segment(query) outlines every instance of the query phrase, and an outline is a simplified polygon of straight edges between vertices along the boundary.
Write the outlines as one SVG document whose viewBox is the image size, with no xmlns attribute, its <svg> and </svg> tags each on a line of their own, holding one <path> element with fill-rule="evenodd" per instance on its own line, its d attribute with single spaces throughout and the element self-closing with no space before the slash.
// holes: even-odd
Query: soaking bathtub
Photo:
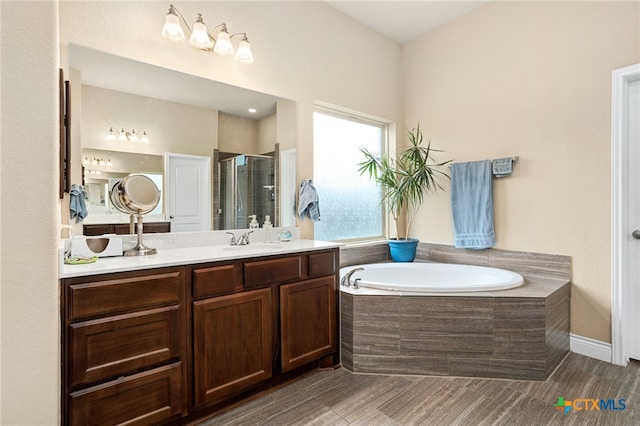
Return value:
<svg viewBox="0 0 640 426">
<path fill-rule="evenodd" d="M 470 265 L 421 262 L 411 263 L 391 262 L 349 266 L 340 269 L 342 287 L 384 290 L 394 294 L 404 294 L 419 295 L 423 293 L 443 293 L 476 292 L 506 290 L 523 285 L 524 279 L 520 274 L 503 269 Z M 355 271 L 350 275 L 350 285 L 346 286 L 345 275 L 351 271 Z"/>
<path fill-rule="evenodd" d="M 353 373 L 458 376 L 526 380 L 545 380 L 569 352 L 569 313 L 570 285 L 568 281 L 521 274 L 503 269 L 468 265 L 421 262 L 408 263 L 382 263 L 347 266 L 339 270 L 342 279 L 350 272 L 350 286 L 340 285 L 340 304 L 341 364 Z"/>
</svg>

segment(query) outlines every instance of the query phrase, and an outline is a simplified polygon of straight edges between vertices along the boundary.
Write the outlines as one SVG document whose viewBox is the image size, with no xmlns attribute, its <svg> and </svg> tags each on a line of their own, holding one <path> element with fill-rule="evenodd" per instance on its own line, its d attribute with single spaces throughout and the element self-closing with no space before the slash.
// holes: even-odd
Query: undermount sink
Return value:
<svg viewBox="0 0 640 426">
<path fill-rule="evenodd" d="M 226 246 L 221 249 L 227 251 L 267 251 L 276 250 L 280 249 L 284 247 L 284 245 L 280 243 L 251 243 L 247 245 L 242 245 Z"/>
</svg>

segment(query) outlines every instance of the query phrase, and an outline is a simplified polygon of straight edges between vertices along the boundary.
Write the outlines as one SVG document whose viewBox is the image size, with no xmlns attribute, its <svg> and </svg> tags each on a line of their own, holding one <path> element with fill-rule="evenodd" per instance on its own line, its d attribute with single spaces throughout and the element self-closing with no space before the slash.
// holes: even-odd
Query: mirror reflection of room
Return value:
<svg viewBox="0 0 640 426">
<path fill-rule="evenodd" d="M 95 77 L 96 71 L 77 71 L 82 82 L 75 85 L 78 100 L 81 105 L 80 133 L 81 137 L 82 180 L 87 196 L 88 216 L 84 223 L 83 234 L 88 235 L 86 227 L 119 222 L 127 220 L 111 205 L 108 194 L 115 182 L 131 173 L 140 173 L 152 178 L 163 194 L 158 207 L 145 216 L 145 223 L 167 224 L 162 227 L 149 227 L 149 232 L 180 231 L 180 226 L 171 227 L 175 212 L 168 212 L 167 197 L 171 197 L 171 186 L 167 184 L 165 155 L 176 153 L 180 155 L 200 156 L 211 160 L 211 181 L 207 199 L 198 198 L 198 202 L 210 206 L 210 213 L 201 229 L 207 230 L 247 228 L 251 215 L 256 215 L 261 224 L 268 215 L 275 225 L 287 224 L 287 218 L 281 222 L 279 203 L 290 204 L 292 200 L 282 200 L 280 194 L 280 145 L 277 141 L 280 122 L 277 116 L 278 102 L 291 102 L 229 86 L 163 69 L 152 67 L 155 71 L 175 77 L 173 93 L 183 92 L 183 98 L 176 102 L 165 93 L 148 87 L 148 82 L 139 80 L 140 87 L 130 84 L 117 86 Z M 255 111 L 246 108 L 242 114 L 235 104 L 235 110 L 225 111 L 202 98 L 215 97 L 218 103 L 221 96 L 203 92 L 203 84 L 214 85 L 219 92 L 239 103 L 238 98 L 257 99 Z M 71 46 L 70 57 L 87 54 L 87 49 Z M 90 50 L 93 55 L 104 55 L 114 61 L 134 62 Z M 188 94 L 194 90 L 201 94 L 199 105 L 194 105 L 193 96 Z M 295 152 L 295 145 L 290 144 L 284 148 Z M 292 181 L 288 186 L 295 185 L 295 175 L 288 177 Z M 78 60 L 78 67 L 82 68 L 82 61 Z M 139 66 L 150 67 L 145 64 L 135 63 Z M 225 86 L 221 92 L 218 86 Z"/>
</svg>

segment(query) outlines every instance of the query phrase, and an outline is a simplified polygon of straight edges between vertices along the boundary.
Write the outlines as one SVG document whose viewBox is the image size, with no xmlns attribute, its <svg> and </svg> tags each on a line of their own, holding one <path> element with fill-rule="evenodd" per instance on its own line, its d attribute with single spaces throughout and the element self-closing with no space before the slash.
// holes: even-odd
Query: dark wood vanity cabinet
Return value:
<svg viewBox="0 0 640 426">
<path fill-rule="evenodd" d="M 63 357 L 63 424 L 112 424 L 129 422 L 133 424 L 180 423 L 192 422 L 250 394 L 290 379 L 310 368 L 335 366 L 338 362 L 337 311 L 338 248 L 316 252 L 273 256 L 67 279 L 62 279 Z"/>
<path fill-rule="evenodd" d="M 87 224 L 83 225 L 83 235 L 88 236 L 98 236 L 108 234 L 125 235 L 130 234 L 130 224 L 122 224 Z M 145 222 L 143 225 L 143 233 L 165 233 L 170 232 L 171 224 L 170 222 Z"/>
<path fill-rule="evenodd" d="M 164 268 L 156 270 L 120 273 L 62 280 L 62 296 L 63 407 L 64 423 L 70 425 L 131 423 L 136 424 L 160 423 L 186 414 L 187 408 L 185 370 L 186 348 L 183 336 L 186 334 L 184 268 Z"/>
</svg>

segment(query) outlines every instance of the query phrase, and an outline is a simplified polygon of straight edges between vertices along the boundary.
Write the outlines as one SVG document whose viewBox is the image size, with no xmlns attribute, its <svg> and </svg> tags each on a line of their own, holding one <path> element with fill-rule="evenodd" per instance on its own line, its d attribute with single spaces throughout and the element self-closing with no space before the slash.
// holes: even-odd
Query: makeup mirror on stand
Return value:
<svg viewBox="0 0 640 426">
<path fill-rule="evenodd" d="M 143 219 L 142 215 L 150 212 L 158 205 L 160 198 L 160 192 L 151 178 L 141 174 L 130 174 L 117 182 L 110 192 L 110 199 L 113 205 L 120 211 L 131 216 L 131 226 L 133 229 L 134 217 L 136 222 L 137 244 L 134 248 L 124 251 L 124 256 L 139 256 L 157 254 L 157 249 L 145 247 L 142 242 L 143 228 Z"/>
</svg>

